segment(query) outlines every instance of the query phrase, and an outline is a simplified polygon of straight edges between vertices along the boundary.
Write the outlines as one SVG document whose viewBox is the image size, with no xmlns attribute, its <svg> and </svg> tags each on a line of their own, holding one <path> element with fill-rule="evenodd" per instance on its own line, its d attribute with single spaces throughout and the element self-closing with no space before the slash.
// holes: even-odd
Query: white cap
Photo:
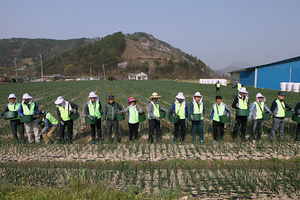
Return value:
<svg viewBox="0 0 300 200">
<path fill-rule="evenodd" d="M 32 97 L 27 93 L 23 94 L 22 100 L 23 99 L 32 99 Z"/>
<path fill-rule="evenodd" d="M 177 96 L 175 97 L 178 99 L 185 99 L 185 98 L 182 92 L 179 92 Z"/>
<path fill-rule="evenodd" d="M 64 102 L 64 98 L 61 96 L 59 96 L 55 102 L 56 105 L 58 105 Z"/>
</svg>

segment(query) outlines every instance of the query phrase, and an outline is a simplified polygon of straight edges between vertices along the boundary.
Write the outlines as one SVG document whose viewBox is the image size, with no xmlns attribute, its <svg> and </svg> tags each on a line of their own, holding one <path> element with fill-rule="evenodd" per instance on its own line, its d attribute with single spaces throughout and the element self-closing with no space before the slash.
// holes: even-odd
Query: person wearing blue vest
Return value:
<svg viewBox="0 0 300 200">
<path fill-rule="evenodd" d="M 180 126 L 181 136 L 181 142 L 184 142 L 185 132 L 185 123 L 187 123 L 188 113 L 188 106 L 184 96 L 182 92 L 179 92 L 177 96 L 175 97 L 175 101 L 172 105 L 170 109 L 170 113 L 175 117 L 178 117 L 179 119 L 177 123 L 174 123 L 174 137 L 173 141 L 175 141 L 177 140 L 177 136 Z"/>
<path fill-rule="evenodd" d="M 251 140 L 254 144 L 255 142 L 255 140 L 261 141 L 262 130 L 263 126 L 263 113 L 264 111 L 271 112 L 266 105 L 266 97 L 261 94 L 262 93 L 257 93 L 256 96 L 256 101 L 251 104 L 249 115 L 249 121 L 252 116 L 252 131 L 250 137 L 250 142 Z M 255 137 L 256 127 L 257 129 L 257 137 Z"/>
<path fill-rule="evenodd" d="M 17 134 L 17 128 L 19 128 L 20 140 L 20 142 L 25 142 L 24 139 L 24 123 L 21 123 L 18 114 L 17 117 L 12 119 L 10 119 L 10 123 L 12 128 L 13 137 L 15 142 L 19 142 Z M 16 94 L 10 94 L 8 98 L 9 104 L 7 104 L 3 111 L 0 115 L 0 119 L 2 118 L 5 112 L 12 111 L 18 112 L 19 106 L 20 108 L 20 104 L 21 103 L 17 102 L 17 97 L 14 95 Z"/>
<path fill-rule="evenodd" d="M 111 142 L 112 142 L 112 138 L 111 140 L 112 134 L 112 129 L 114 130 L 115 138 L 115 142 L 120 142 L 120 140 L 118 130 L 119 123 L 117 120 L 117 113 L 119 109 L 121 111 L 125 109 L 115 101 L 114 95 L 109 95 L 108 98 L 108 103 L 104 105 L 103 117 L 104 123 L 105 125 L 105 120 L 107 120 L 107 129 L 108 141 Z"/>
<path fill-rule="evenodd" d="M 285 103 L 284 99 L 284 95 L 286 95 L 281 91 L 279 91 L 277 96 L 279 97 L 275 100 L 273 102 L 270 110 L 272 111 L 273 115 L 273 121 L 272 128 L 270 133 L 269 138 L 271 142 L 274 140 L 275 134 L 276 129 L 279 124 L 279 140 L 283 140 L 284 136 L 283 131 L 284 131 L 285 117 L 285 110 L 288 109 L 294 112 L 294 109 Z"/>
<path fill-rule="evenodd" d="M 234 100 L 232 104 L 232 107 L 237 110 L 238 109 L 249 109 L 248 96 L 248 92 L 247 92 L 245 87 L 243 87 L 239 90 L 238 95 Z M 246 141 L 246 136 L 245 138 L 247 127 L 247 116 L 236 116 L 236 121 L 232 137 L 234 140 L 237 139 L 237 134 L 240 127 L 240 125 L 242 125 L 241 129 L 241 137 L 242 141 Z"/>
<path fill-rule="evenodd" d="M 199 133 L 199 137 L 200 143 L 203 143 L 204 136 L 203 129 L 203 116 L 205 113 L 205 107 L 203 101 L 202 103 L 203 97 L 200 93 L 201 92 L 196 92 L 194 96 L 193 97 L 193 102 L 191 102 L 190 107 L 190 117 L 192 121 L 192 134 L 194 144 L 196 141 L 196 129 L 198 128 Z M 198 121 L 194 121 L 194 116 L 195 114 L 200 115 L 200 120 Z"/>
<path fill-rule="evenodd" d="M 38 121 L 37 117 L 39 116 L 38 109 L 38 104 L 37 106 L 36 102 L 32 101 L 32 97 L 27 93 L 25 93 L 22 98 L 23 100 L 21 104 L 20 105 L 18 112 L 19 116 L 30 115 L 34 116 L 33 117 L 33 120 L 29 122 L 26 122 L 24 123 L 28 138 L 29 143 L 33 143 L 34 141 L 32 132 L 32 128 L 35 136 L 35 142 L 38 143 L 40 142 L 40 137 L 38 125 Z"/>
<path fill-rule="evenodd" d="M 58 119 L 60 123 L 60 143 L 64 143 L 65 141 L 65 129 L 67 126 L 68 138 L 68 142 L 70 145 L 73 141 L 72 142 L 73 136 L 73 121 L 70 117 L 71 114 L 73 113 L 77 113 L 78 107 L 77 105 L 67 101 L 61 96 L 60 95 L 54 103 L 56 104 L 56 108 Z"/>
<path fill-rule="evenodd" d="M 212 107 L 210 115 L 210 124 L 214 125 L 213 126 L 213 141 L 214 143 L 218 142 L 219 138 L 223 141 L 224 133 L 224 123 L 221 123 L 220 120 L 220 116 L 225 115 L 228 117 L 230 117 L 231 111 L 227 105 L 226 104 L 222 102 L 222 97 L 218 95 L 217 97 L 216 95 L 216 103 L 213 104 Z M 220 134 L 220 138 L 219 136 L 218 131 L 219 129 Z M 226 113 L 227 111 L 227 114 Z"/>
<path fill-rule="evenodd" d="M 134 97 L 130 97 L 129 99 L 128 97 L 128 105 L 125 110 L 121 111 L 123 113 L 128 113 L 128 121 L 129 133 L 129 137 L 130 141 L 134 140 L 132 139 L 133 135 L 135 140 L 138 140 L 138 136 L 139 120 L 139 114 L 143 113 L 142 112 L 141 108 L 135 103 L 137 102 Z"/>
<path fill-rule="evenodd" d="M 160 110 L 167 112 L 166 111 L 166 110 L 161 107 L 158 101 L 158 98 L 162 97 L 160 96 L 155 92 L 154 91 L 150 97 L 148 97 L 152 100 L 148 103 L 147 110 L 148 108 L 148 116 L 149 128 L 149 132 L 148 143 L 152 143 L 153 141 L 153 134 L 155 129 L 156 131 L 156 137 L 157 141 L 161 141 L 162 137 L 160 131 Z"/>
<path fill-rule="evenodd" d="M 37 118 L 40 119 L 42 121 L 45 127 L 43 129 L 41 134 L 45 142 L 45 144 L 50 144 L 54 142 L 56 137 L 57 127 L 59 123 L 57 119 L 53 117 L 53 116 L 50 112 L 46 111 L 40 112 L 42 111 L 38 111 L 38 113 L 41 115 Z"/>
<path fill-rule="evenodd" d="M 89 94 L 89 98 L 90 100 L 86 103 L 84 113 L 85 111 L 85 117 L 86 115 L 89 119 L 93 121 L 96 117 L 97 119 L 96 124 L 90 124 L 91 128 L 91 140 L 90 144 L 94 144 L 97 142 L 99 143 L 97 144 L 102 144 L 101 125 L 101 117 L 103 116 L 103 112 L 102 108 L 98 95 L 95 94 L 95 92 L 90 92 Z M 96 126 L 97 128 L 97 140 L 96 137 L 95 133 L 96 131 Z"/>
<path fill-rule="evenodd" d="M 300 141 L 300 123 L 297 123 L 296 138 L 295 139 L 296 141 Z M 299 116 L 297 117 L 300 117 L 300 102 L 298 102 L 295 108 L 295 114 Z"/>
</svg>

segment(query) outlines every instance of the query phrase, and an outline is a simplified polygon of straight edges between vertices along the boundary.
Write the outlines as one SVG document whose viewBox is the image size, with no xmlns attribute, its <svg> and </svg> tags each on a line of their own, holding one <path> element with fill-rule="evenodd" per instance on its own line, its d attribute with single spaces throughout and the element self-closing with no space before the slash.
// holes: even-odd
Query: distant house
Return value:
<svg viewBox="0 0 300 200">
<path fill-rule="evenodd" d="M 146 73 L 142 72 L 138 73 L 129 73 L 128 76 L 128 80 L 148 80 L 148 75 Z"/>
<path fill-rule="evenodd" d="M 10 76 L 11 82 L 22 82 L 20 83 L 26 82 L 30 82 L 30 77 L 28 76 Z"/>
</svg>

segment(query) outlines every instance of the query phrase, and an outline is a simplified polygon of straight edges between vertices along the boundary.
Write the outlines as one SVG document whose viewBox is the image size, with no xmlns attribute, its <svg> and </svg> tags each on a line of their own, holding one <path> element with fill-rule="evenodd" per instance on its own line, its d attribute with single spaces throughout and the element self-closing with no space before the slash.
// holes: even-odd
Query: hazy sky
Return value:
<svg viewBox="0 0 300 200">
<path fill-rule="evenodd" d="M 259 65 L 294 57 L 300 55 L 300 0 L 205 0 L 187 0 L 183 1 L 171 0 L 109 0 L 105 1 L 99 0 L 87 0 L 83 1 L 73 0 L 0 0 L 0 39 L 14 37 L 63 39 L 103 37 L 109 34 L 120 31 L 124 33 L 144 32 L 152 34 L 156 38 L 166 42 L 177 48 L 200 59 L 213 69 L 225 68 L 234 62 L 244 61 L 254 65 Z"/>
</svg>

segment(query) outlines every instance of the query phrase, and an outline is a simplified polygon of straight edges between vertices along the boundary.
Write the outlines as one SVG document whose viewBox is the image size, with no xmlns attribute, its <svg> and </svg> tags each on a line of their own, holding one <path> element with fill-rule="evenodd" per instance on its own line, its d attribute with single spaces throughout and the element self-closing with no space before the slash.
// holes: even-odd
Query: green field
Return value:
<svg viewBox="0 0 300 200">
<path fill-rule="evenodd" d="M 9 121 L 0 119 L 0 159 L 1 180 L 0 199 L 30 199 L 34 195 L 39 199 L 59 198 L 66 199 L 165 199 L 178 199 L 187 195 L 190 199 L 205 198 L 298 198 L 300 186 L 299 175 L 299 158 L 300 148 L 298 142 L 293 141 L 296 128 L 296 123 L 286 118 L 285 133 L 285 138 L 283 142 L 268 143 L 268 136 L 273 120 L 265 121 L 263 132 L 263 142 L 255 144 L 248 142 L 232 142 L 230 135 L 234 126 L 234 112 L 230 123 L 226 124 L 224 143 L 213 144 L 209 116 L 216 94 L 214 86 L 172 81 L 84 81 L 82 82 L 54 82 L 0 85 L 1 98 L 0 103 L 0 111 L 8 102 L 7 98 L 10 93 L 15 93 L 21 102 L 22 93 L 28 92 L 37 103 L 40 109 L 49 111 L 55 115 L 55 106 L 54 102 L 58 96 L 63 96 L 66 100 L 71 101 L 78 105 L 81 118 L 74 122 L 74 144 L 70 145 L 57 144 L 45 145 L 14 144 Z M 192 143 L 191 130 L 191 122 L 188 122 L 185 144 L 173 143 L 173 124 L 166 119 L 162 120 L 161 127 L 163 138 L 162 143 L 147 144 L 148 124 L 147 120 L 140 123 L 139 142 L 129 142 L 127 120 L 120 122 L 119 130 L 122 136 L 121 143 L 108 144 L 104 138 L 104 145 L 90 145 L 89 126 L 84 125 L 84 107 L 88 99 L 88 94 L 94 90 L 98 95 L 103 107 L 109 94 L 114 94 L 118 103 L 125 107 L 129 96 L 133 96 L 145 112 L 152 92 L 156 92 L 162 96 L 159 101 L 162 107 L 169 110 L 178 92 L 183 92 L 189 105 L 195 92 L 201 92 L 206 110 L 204 118 L 204 144 Z M 254 102 L 256 93 L 260 92 L 268 98 L 266 104 L 270 109 L 272 101 L 277 97 L 278 91 L 274 90 L 258 89 L 248 87 L 250 102 Z M 231 104 L 237 93 L 235 89 L 228 87 L 221 87 L 219 95 L 223 96 L 223 100 L 231 109 Z M 291 92 L 285 92 L 285 99 L 287 104 L 294 108 L 299 101 L 299 94 Z M 248 122 L 247 135 L 251 129 L 251 122 Z M 106 137 L 106 130 L 104 126 L 102 132 Z"/>
</svg>

